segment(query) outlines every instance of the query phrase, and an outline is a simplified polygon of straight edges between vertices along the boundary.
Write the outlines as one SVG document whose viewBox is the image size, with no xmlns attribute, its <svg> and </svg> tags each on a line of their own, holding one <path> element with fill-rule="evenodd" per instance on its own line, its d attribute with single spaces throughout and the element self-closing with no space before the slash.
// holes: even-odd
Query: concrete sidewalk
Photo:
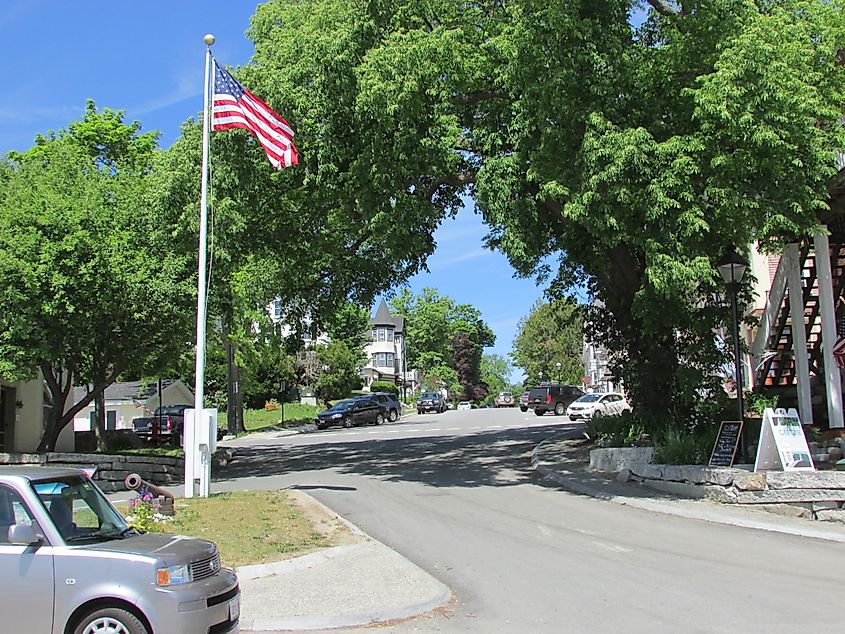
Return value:
<svg viewBox="0 0 845 634">
<path fill-rule="evenodd" d="M 364 626 L 416 616 L 443 606 L 452 599 L 449 588 L 388 547 L 368 536 L 338 515 L 357 539 L 351 544 L 331 548 L 277 563 L 243 566 L 237 570 L 242 594 L 240 626 L 242 632 L 271 632 Z M 337 515 L 315 500 L 329 514 Z"/>
<path fill-rule="evenodd" d="M 704 521 L 845 543 L 845 525 L 779 516 L 760 510 L 753 510 L 747 505 L 722 504 L 705 500 L 693 500 L 662 493 L 646 487 L 636 482 L 618 482 L 609 474 L 604 474 L 590 469 L 588 455 L 583 452 L 574 451 L 568 441 L 572 439 L 565 435 L 555 435 L 539 443 L 532 452 L 531 463 L 537 472 L 569 491 L 619 504 L 644 510 Z"/>
</svg>

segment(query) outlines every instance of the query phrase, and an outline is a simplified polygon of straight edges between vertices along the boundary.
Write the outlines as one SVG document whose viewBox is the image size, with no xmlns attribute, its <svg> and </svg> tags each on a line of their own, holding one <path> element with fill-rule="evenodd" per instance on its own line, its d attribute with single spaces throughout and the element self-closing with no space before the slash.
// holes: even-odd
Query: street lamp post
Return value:
<svg viewBox="0 0 845 634">
<path fill-rule="evenodd" d="M 561 362 L 557 362 L 556 364 L 557 372 L 557 378 L 559 384 L 561 380 L 561 370 L 562 366 Z"/>
<path fill-rule="evenodd" d="M 731 300 L 733 323 L 735 370 L 739 421 L 744 420 L 743 393 L 743 385 L 740 355 L 739 322 L 737 297 L 744 274 L 747 268 L 747 262 L 733 249 L 720 260 L 716 266 L 731 296 Z"/>
</svg>

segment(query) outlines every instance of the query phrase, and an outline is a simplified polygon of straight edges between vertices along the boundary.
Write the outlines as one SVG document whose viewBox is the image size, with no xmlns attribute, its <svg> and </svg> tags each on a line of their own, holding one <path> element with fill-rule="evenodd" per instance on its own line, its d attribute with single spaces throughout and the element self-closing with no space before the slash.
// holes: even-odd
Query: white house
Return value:
<svg viewBox="0 0 845 634">
<path fill-rule="evenodd" d="M 367 363 L 362 370 L 362 376 L 364 380 L 364 389 L 369 390 L 370 385 L 375 381 L 385 381 L 404 386 L 412 391 L 417 390 L 416 371 L 406 369 L 405 342 L 405 321 L 403 317 L 396 317 L 391 314 L 385 302 L 382 298 L 374 317 L 369 320 L 371 328 L 371 341 L 364 347 Z"/>
<path fill-rule="evenodd" d="M 35 451 L 43 436 L 46 412 L 50 406 L 50 396 L 44 384 L 43 378 L 39 372 L 37 378 L 27 381 L 9 381 L 0 376 L 0 453 L 27 453 Z M 74 451 L 74 436 L 69 424 L 59 435 L 56 446 L 57 451 Z"/>
<path fill-rule="evenodd" d="M 144 382 L 136 381 L 114 383 L 105 389 L 106 430 L 132 429 L 133 418 L 152 416 L 159 404 L 168 405 L 193 404 L 195 400 L 193 392 L 179 379 L 161 379 L 161 393 L 159 397 L 159 386 L 157 381 Z M 94 412 L 93 402 L 75 416 L 73 427 L 74 431 L 91 431 Z M 74 397 L 77 402 L 87 392 L 85 387 L 74 389 Z"/>
</svg>

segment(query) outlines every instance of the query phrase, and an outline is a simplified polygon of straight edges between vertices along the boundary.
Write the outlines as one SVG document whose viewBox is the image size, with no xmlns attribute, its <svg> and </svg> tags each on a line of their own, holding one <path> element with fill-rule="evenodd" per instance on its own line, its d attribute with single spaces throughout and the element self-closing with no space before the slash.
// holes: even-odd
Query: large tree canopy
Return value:
<svg viewBox="0 0 845 634">
<path fill-rule="evenodd" d="M 684 418 L 696 404 L 698 389 L 721 363 L 724 351 L 718 350 L 711 332 L 729 314 L 713 297 L 717 287 L 713 263 L 727 247 L 810 233 L 817 227 L 833 165 L 832 153 L 845 142 L 839 120 L 845 95 L 837 57 L 845 31 L 840 3 L 815 0 L 652 0 L 649 5 L 623 0 L 409 1 L 279 0 L 259 6 L 250 31 L 257 53 L 243 75 L 297 122 L 304 164 L 297 186 L 313 208 L 334 217 L 356 218 L 363 235 L 383 233 L 385 249 L 404 243 L 412 270 L 431 249 L 431 230 L 459 204 L 459 194 L 472 196 L 490 227 L 489 246 L 503 250 L 519 273 L 552 281 L 553 296 L 580 282 L 601 302 L 589 320 L 590 334 L 614 351 L 637 412 L 654 422 Z M 642 27 L 631 27 L 632 12 L 643 5 L 647 11 Z"/>
<path fill-rule="evenodd" d="M 157 228 L 146 207 L 146 183 L 156 144 L 156 134 L 141 134 L 139 123 L 124 124 L 122 113 L 106 109 L 99 113 L 91 101 L 83 118 L 57 133 L 37 138 L 35 146 L 25 153 L 7 156 L 0 167 L 0 373 L 8 377 L 30 377 L 40 368 L 51 396 L 46 428 L 39 450 L 51 450 L 61 430 L 121 373 L 144 374 L 163 369 L 189 350 L 190 342 L 184 337 L 190 314 L 191 288 L 182 275 L 181 259 L 173 256 L 170 249 L 156 249 Z M 88 385 L 87 395 L 77 402 L 65 403 L 74 385 Z"/>
<path fill-rule="evenodd" d="M 515 366 L 522 368 L 530 384 L 546 380 L 553 380 L 575 385 L 580 385 L 584 370 L 582 359 L 584 338 L 583 333 L 584 308 L 569 300 L 558 300 L 551 302 L 537 301 L 528 315 L 519 321 L 511 355 Z"/>
</svg>

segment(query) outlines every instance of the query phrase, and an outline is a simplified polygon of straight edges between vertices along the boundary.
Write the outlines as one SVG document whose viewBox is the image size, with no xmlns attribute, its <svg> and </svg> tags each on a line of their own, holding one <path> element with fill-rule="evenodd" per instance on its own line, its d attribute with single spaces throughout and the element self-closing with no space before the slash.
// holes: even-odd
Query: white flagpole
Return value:
<svg viewBox="0 0 845 634">
<path fill-rule="evenodd" d="M 207 46 L 205 60 L 203 124 L 202 133 L 202 168 L 200 214 L 197 311 L 196 338 L 196 361 L 195 404 L 193 421 L 185 421 L 184 429 L 185 471 L 185 498 L 192 498 L 194 494 L 194 486 L 197 475 L 197 427 L 206 419 L 203 415 L 206 329 L 206 279 L 207 257 L 206 251 L 207 233 L 207 200 L 210 124 L 210 89 L 211 47 L 215 41 L 214 35 L 206 34 L 203 39 Z"/>
</svg>

